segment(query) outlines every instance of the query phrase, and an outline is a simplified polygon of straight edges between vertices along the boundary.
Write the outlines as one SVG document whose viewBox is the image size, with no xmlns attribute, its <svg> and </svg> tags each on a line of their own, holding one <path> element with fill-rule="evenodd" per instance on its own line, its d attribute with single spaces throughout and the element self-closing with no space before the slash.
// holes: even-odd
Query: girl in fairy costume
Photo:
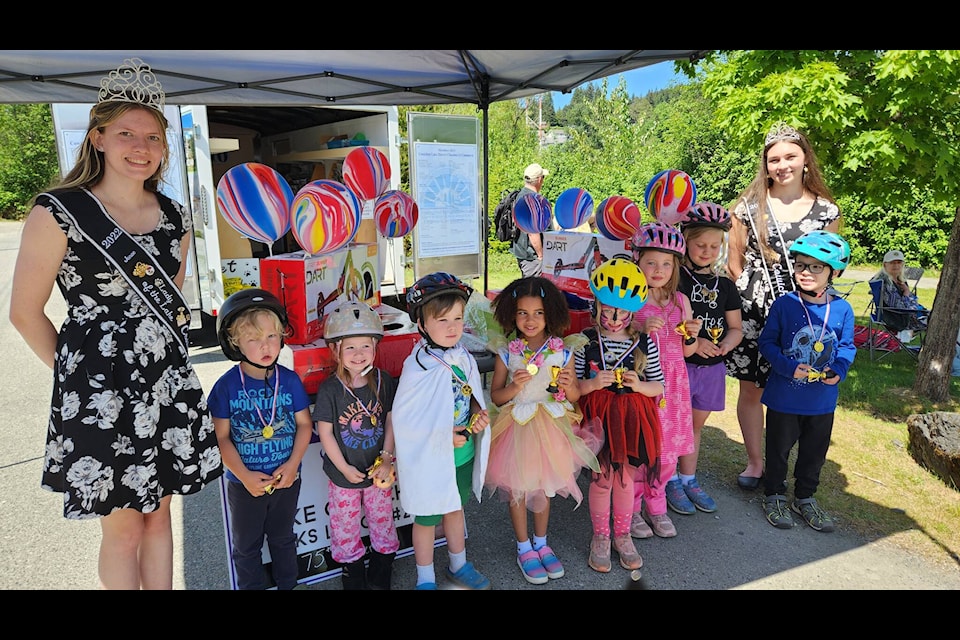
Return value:
<svg viewBox="0 0 960 640">
<path fill-rule="evenodd" d="M 563 577 L 565 569 L 546 541 L 551 498 L 557 495 L 574 498 L 578 507 L 583 497 L 576 480 L 584 466 L 599 472 L 599 464 L 594 453 L 602 433 L 580 434 L 579 425 L 582 417 L 575 403 L 581 396 L 573 365 L 571 346 L 584 343 L 582 334 L 561 339 L 571 323 L 565 296 L 550 280 L 535 276 L 514 280 L 493 300 L 494 317 L 506 336 L 517 336 L 498 351 L 491 386 L 491 400 L 501 408 L 493 423 L 490 456 L 485 485 L 508 503 L 518 549 L 517 563 L 525 579 L 534 585 Z M 532 543 L 528 535 L 527 510 L 534 512 L 534 534 Z"/>
</svg>

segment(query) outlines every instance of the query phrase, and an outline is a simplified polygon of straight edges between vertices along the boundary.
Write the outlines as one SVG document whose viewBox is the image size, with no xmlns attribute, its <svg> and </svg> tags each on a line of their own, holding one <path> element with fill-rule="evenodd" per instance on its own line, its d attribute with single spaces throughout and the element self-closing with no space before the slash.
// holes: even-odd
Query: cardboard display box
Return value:
<svg viewBox="0 0 960 640">
<path fill-rule="evenodd" d="M 544 242 L 543 277 L 553 281 L 560 289 L 577 295 L 588 300 L 593 298 L 589 286 L 589 277 L 592 271 L 603 262 L 618 257 L 633 260 L 629 240 L 611 240 L 599 234 L 592 234 L 566 231 L 564 232 L 547 232 L 543 234 Z"/>
<path fill-rule="evenodd" d="M 380 341 L 375 365 L 397 378 L 401 375 L 403 362 L 411 352 L 420 338 L 419 332 L 406 313 L 386 305 L 373 307 L 380 313 L 385 330 L 384 338 Z M 322 381 L 326 379 L 336 368 L 336 362 L 325 340 L 319 339 L 307 344 L 290 344 L 284 348 L 280 363 L 295 371 L 300 377 L 308 394 L 314 395 Z"/>
<path fill-rule="evenodd" d="M 326 255 L 313 255 L 300 251 L 260 259 L 260 277 L 261 287 L 277 296 L 286 308 L 292 333 L 285 341 L 292 346 L 306 344 L 321 338 L 325 309 L 337 300 L 360 300 L 375 307 L 380 304 L 380 290 L 377 248 L 375 244 L 355 244 Z"/>
</svg>

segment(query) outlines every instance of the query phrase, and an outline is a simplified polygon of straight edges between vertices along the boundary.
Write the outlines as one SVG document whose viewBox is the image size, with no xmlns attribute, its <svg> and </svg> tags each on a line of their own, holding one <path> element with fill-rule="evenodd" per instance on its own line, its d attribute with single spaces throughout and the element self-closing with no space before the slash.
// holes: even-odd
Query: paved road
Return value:
<svg viewBox="0 0 960 640">
<path fill-rule="evenodd" d="M 772 528 L 762 517 L 757 494 L 738 491 L 731 479 L 715 477 L 704 467 L 700 479 L 720 504 L 717 513 L 673 517 L 680 535 L 676 538 L 636 541 L 644 560 L 644 586 L 653 589 L 960 589 L 960 566 L 945 553 L 939 561 L 917 557 L 898 549 L 896 537 L 868 542 L 841 529 L 832 534 L 821 534 L 803 526 L 786 532 Z M 0 433 L 0 590 L 95 589 L 100 530 L 97 521 L 70 522 L 62 518 L 60 497 L 39 487 L 51 374 L 27 348 L 7 320 L 12 269 L 19 239 L 19 224 L 0 221 L 0 273 L 9 274 L 0 279 L 0 340 L 7 346 L 0 372 L 0 396 L 4 409 Z M 571 500 L 554 499 L 549 541 L 566 566 L 567 576 L 542 586 L 528 585 L 519 574 L 507 508 L 494 498 L 467 506 L 468 558 L 490 577 L 496 589 L 618 590 L 628 585 L 629 574 L 616 565 L 610 574 L 599 574 L 586 567 L 590 528 L 586 502 L 575 510 Z M 212 485 L 193 497 L 174 497 L 175 588 L 196 590 L 229 589 L 227 560 L 218 485 Z M 192 358 L 206 390 L 229 365 L 217 347 L 192 348 Z M 395 589 L 411 589 L 416 581 L 413 557 L 397 560 L 393 584 Z M 63 303 L 57 294 L 48 306 L 51 316 L 63 318 Z M 338 578 L 307 587 L 312 590 L 340 589 Z M 436 551 L 438 576 L 447 564 L 445 547 Z M 899 535 L 911 535 L 909 520 Z"/>
</svg>

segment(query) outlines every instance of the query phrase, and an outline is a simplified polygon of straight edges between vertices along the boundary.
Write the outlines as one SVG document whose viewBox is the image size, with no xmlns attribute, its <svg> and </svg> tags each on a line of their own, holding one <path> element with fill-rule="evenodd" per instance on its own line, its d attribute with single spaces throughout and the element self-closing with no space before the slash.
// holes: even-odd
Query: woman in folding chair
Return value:
<svg viewBox="0 0 960 640">
<path fill-rule="evenodd" d="M 891 250 L 885 254 L 882 268 L 871 278 L 871 282 L 880 282 L 879 300 L 875 300 L 882 322 L 888 330 L 900 333 L 899 339 L 906 343 L 913 339 L 913 331 L 926 331 L 929 311 L 919 304 L 916 294 L 904 277 L 904 254 L 898 250 Z"/>
</svg>

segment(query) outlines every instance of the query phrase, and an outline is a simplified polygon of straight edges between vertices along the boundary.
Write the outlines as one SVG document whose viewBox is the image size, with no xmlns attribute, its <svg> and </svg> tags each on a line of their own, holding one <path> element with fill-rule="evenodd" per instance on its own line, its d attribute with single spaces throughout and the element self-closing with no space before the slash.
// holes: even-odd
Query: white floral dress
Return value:
<svg viewBox="0 0 960 640">
<path fill-rule="evenodd" d="M 67 237 L 67 250 L 58 272 L 57 285 L 69 308 L 59 332 L 54 363 L 54 381 L 42 479 L 42 488 L 63 494 L 64 517 L 71 519 L 97 518 L 127 507 L 146 513 L 156 510 L 166 495 L 195 493 L 222 474 L 223 469 L 212 422 L 199 379 L 169 328 L 150 310 L 123 277 L 79 231 L 50 196 L 41 193 L 36 203 L 49 209 Z M 181 266 L 181 238 L 190 225 L 179 204 L 158 193 L 161 209 L 159 225 L 150 233 L 132 236 L 173 279 Z M 92 193 L 87 192 L 93 207 L 101 206 Z M 71 212 L 82 221 L 84 212 Z"/>
<path fill-rule="evenodd" d="M 753 203 L 748 209 L 742 200 L 735 208 L 733 213 L 747 229 L 747 240 L 742 270 L 735 283 L 742 300 L 742 322 L 743 338 L 740 344 L 727 354 L 725 361 L 727 375 L 741 380 L 754 382 L 758 387 L 764 387 L 770 371 L 770 364 L 759 352 L 758 339 L 773 301 L 782 295 L 795 289 L 791 269 L 787 262 L 789 249 L 797 238 L 811 231 L 824 229 L 841 215 L 837 205 L 823 198 L 817 198 L 807 213 L 797 222 L 779 222 L 771 216 L 766 215 L 768 245 L 779 254 L 779 260 L 768 264 L 760 250 L 759 243 L 752 226 L 757 218 L 757 207 Z"/>
</svg>

